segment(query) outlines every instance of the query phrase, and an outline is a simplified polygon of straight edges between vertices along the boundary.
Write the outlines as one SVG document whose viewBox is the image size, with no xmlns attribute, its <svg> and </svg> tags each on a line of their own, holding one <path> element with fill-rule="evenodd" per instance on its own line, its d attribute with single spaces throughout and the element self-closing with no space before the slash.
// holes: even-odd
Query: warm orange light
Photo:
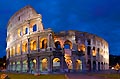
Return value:
<svg viewBox="0 0 120 79">
<path fill-rule="evenodd" d="M 95 56 L 96 56 L 96 51 L 94 50 L 92 50 L 92 55 Z"/>
</svg>

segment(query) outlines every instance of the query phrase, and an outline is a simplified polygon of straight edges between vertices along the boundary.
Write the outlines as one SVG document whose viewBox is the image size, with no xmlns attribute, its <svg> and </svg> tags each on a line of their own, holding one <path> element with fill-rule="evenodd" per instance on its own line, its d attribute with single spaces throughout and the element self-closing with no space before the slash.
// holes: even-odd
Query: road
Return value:
<svg viewBox="0 0 120 79">
<path fill-rule="evenodd" d="M 66 74 L 67 79 L 107 79 L 109 78 L 105 78 L 96 76 L 92 76 L 84 74 L 72 74 L 68 73 L 70 74 Z"/>
</svg>

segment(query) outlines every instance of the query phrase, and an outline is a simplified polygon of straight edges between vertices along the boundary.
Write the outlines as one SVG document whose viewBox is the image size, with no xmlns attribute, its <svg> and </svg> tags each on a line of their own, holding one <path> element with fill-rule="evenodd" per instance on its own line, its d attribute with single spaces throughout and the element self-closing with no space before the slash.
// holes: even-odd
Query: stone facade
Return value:
<svg viewBox="0 0 120 79">
<path fill-rule="evenodd" d="M 91 71 L 104 70 L 109 69 L 109 54 L 108 43 L 103 39 L 93 34 L 92 34 L 85 32 L 76 31 L 72 30 L 66 31 L 62 31 L 58 33 L 54 33 L 50 28 L 46 29 L 43 28 L 42 21 L 42 17 L 39 13 L 38 15 L 35 10 L 30 6 L 26 6 L 14 14 L 10 19 L 8 23 L 7 32 L 7 39 L 6 37 L 7 45 L 7 49 L 6 47 L 7 55 L 7 70 L 12 71 L 22 72 L 35 73 L 35 72 L 40 73 L 59 72 L 78 72 Z"/>
</svg>

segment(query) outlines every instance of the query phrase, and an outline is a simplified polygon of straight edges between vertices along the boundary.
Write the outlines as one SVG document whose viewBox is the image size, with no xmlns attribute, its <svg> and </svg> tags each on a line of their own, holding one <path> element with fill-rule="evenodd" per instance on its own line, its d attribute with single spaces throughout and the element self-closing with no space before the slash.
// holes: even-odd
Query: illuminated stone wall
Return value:
<svg viewBox="0 0 120 79">
<path fill-rule="evenodd" d="M 11 17 L 8 23 L 7 32 L 7 36 L 6 40 L 7 44 L 6 50 L 7 54 L 7 61 L 8 67 L 7 65 L 7 70 L 14 71 L 34 73 L 35 72 L 48 72 L 65 72 L 67 71 L 72 72 L 76 71 L 79 72 L 88 70 L 91 71 L 104 70 L 109 69 L 109 54 L 108 43 L 103 39 L 93 34 L 92 34 L 85 32 L 75 31 L 71 30 L 67 31 L 62 31 L 58 33 L 54 33 L 50 28 L 46 29 L 43 29 L 42 21 L 42 17 L 39 13 L 38 15 L 35 10 L 30 6 L 25 6 L 27 7 L 22 8 Z"/>
</svg>

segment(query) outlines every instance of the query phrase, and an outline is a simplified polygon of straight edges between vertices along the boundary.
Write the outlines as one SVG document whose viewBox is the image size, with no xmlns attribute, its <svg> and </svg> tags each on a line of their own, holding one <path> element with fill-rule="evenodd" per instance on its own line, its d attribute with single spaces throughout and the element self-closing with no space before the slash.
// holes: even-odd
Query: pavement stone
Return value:
<svg viewBox="0 0 120 79">
<path fill-rule="evenodd" d="M 95 76 L 91 76 L 86 74 L 66 74 L 67 77 L 65 78 L 70 79 L 109 79 L 107 78 Z"/>
</svg>

